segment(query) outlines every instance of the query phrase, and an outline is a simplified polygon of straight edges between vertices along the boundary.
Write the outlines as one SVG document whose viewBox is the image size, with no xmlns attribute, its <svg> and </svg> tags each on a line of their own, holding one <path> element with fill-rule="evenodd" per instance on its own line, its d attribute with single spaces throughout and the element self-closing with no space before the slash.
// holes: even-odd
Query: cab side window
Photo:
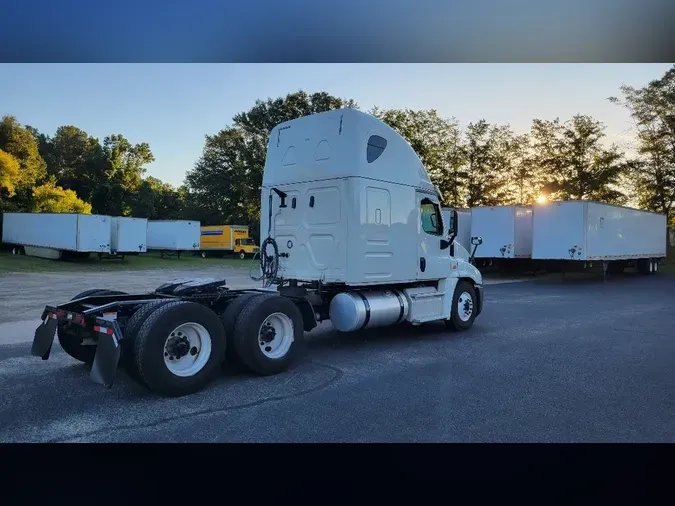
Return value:
<svg viewBox="0 0 675 506">
<path fill-rule="evenodd" d="M 422 228 L 425 233 L 442 236 L 443 232 L 442 227 L 443 227 L 440 209 L 439 206 L 430 200 L 425 198 L 421 202 L 420 212 L 421 216 Z"/>
</svg>

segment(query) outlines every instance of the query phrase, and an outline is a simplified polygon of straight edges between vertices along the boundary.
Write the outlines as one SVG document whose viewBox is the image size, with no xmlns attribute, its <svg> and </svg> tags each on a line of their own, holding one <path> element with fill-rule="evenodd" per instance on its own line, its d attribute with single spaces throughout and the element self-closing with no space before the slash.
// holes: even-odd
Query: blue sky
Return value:
<svg viewBox="0 0 675 506">
<path fill-rule="evenodd" d="M 0 64 L 0 115 L 13 114 L 21 123 L 31 125 L 52 136 L 60 125 L 74 125 L 102 140 L 107 134 L 122 133 L 132 142 L 148 142 L 156 158 L 147 173 L 175 185 L 179 184 L 201 154 L 205 134 L 213 134 L 230 123 L 233 115 L 250 107 L 257 98 L 275 97 L 301 89 L 309 92 L 320 91 L 355 99 L 364 110 L 375 105 L 386 108 L 437 109 L 442 116 L 457 118 L 462 125 L 482 118 L 495 123 L 509 123 L 518 132 L 528 131 L 532 118 L 552 119 L 558 116 L 565 120 L 577 113 L 589 114 L 606 123 L 610 140 L 625 144 L 631 140 L 631 121 L 625 110 L 608 102 L 607 97 L 618 94 L 620 84 L 641 86 L 663 74 L 673 64 L 85 64 Z"/>
</svg>

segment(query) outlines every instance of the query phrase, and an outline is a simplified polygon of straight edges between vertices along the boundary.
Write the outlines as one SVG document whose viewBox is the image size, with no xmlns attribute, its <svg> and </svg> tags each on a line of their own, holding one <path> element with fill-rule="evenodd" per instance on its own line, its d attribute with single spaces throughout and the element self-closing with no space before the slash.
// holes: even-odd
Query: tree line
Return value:
<svg viewBox="0 0 675 506">
<path fill-rule="evenodd" d="M 619 96 L 607 99 L 628 111 L 633 119 L 637 151 L 629 155 L 616 144 L 607 144 L 604 123 L 583 113 L 564 119 L 533 119 L 529 132 L 515 133 L 511 127 L 480 120 L 462 127 L 455 118 L 443 118 L 434 110 L 386 109 L 375 108 L 369 111 L 404 136 L 421 158 L 431 178 L 444 195 L 445 205 L 460 207 L 533 203 L 541 194 L 552 200 L 589 199 L 619 204 L 632 204 L 644 209 L 668 214 L 673 224 L 675 196 L 675 66 L 642 88 L 621 86 Z M 163 219 L 194 219 L 206 224 L 248 223 L 257 236 L 262 175 L 269 132 L 276 124 L 305 115 L 345 107 L 360 108 L 355 101 L 320 92 L 311 94 L 301 91 L 277 98 L 257 101 L 249 110 L 235 115 L 230 125 L 206 137 L 202 155 L 186 174 L 184 184 L 177 188 L 146 174 L 146 165 L 155 160 L 148 143 L 133 144 L 121 134 L 108 135 L 102 142 L 74 126 L 61 126 L 52 137 L 7 115 L 0 121 L 0 211 L 78 212 Z"/>
</svg>

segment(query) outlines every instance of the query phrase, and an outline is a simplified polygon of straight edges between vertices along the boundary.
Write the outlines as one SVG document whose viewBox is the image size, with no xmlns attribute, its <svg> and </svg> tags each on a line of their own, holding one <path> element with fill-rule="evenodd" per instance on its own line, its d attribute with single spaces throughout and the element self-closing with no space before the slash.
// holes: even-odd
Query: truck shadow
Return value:
<svg viewBox="0 0 675 506">
<path fill-rule="evenodd" d="M 330 323 L 324 324 L 305 336 L 305 355 L 309 358 L 316 352 L 333 349 L 338 349 L 346 351 L 368 348 L 375 349 L 384 346 L 400 345 L 404 346 L 421 341 L 451 340 L 468 338 L 473 334 L 472 330 L 464 332 L 459 332 L 448 329 L 443 322 L 431 322 L 418 326 L 406 324 L 380 328 L 369 329 L 353 332 L 345 333 L 337 331 Z"/>
</svg>

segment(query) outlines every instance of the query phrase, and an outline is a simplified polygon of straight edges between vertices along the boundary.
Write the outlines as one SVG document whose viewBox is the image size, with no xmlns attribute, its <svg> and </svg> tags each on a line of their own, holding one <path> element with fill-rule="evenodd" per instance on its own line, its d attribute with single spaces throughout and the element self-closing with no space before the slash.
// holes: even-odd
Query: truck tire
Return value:
<svg viewBox="0 0 675 506">
<path fill-rule="evenodd" d="M 131 317 L 128 321 L 123 330 L 124 338 L 121 342 L 122 348 L 121 362 L 128 375 L 135 380 L 143 383 L 136 366 L 135 351 L 134 345 L 137 333 L 148 316 L 158 307 L 174 301 L 170 299 L 143 304 Z"/>
<path fill-rule="evenodd" d="M 226 361 L 234 364 L 241 363 L 241 359 L 238 355 L 233 339 L 236 321 L 239 315 L 248 302 L 253 298 L 262 295 L 259 293 L 245 293 L 231 301 L 222 315 L 221 319 L 225 332 L 227 342 Z"/>
<path fill-rule="evenodd" d="M 237 354 L 242 363 L 251 371 L 260 375 L 271 375 L 283 372 L 292 364 L 304 337 L 302 314 L 294 302 L 288 298 L 275 294 L 262 294 L 258 296 L 250 298 L 237 318 L 233 335 L 233 340 Z"/>
<path fill-rule="evenodd" d="M 72 325 L 66 322 L 59 322 L 57 326 L 57 338 L 63 350 L 69 355 L 79 361 L 90 365 L 93 363 L 96 351 L 96 346 L 88 345 L 81 345 L 83 339 L 93 337 L 89 331 L 81 327 Z M 123 292 L 103 289 L 93 289 L 82 292 L 71 299 L 74 300 L 84 297 L 95 295 L 127 295 Z"/>
<path fill-rule="evenodd" d="M 246 254 L 243 250 L 239 252 L 239 257 L 241 260 L 245 260 L 246 258 Z"/>
<path fill-rule="evenodd" d="M 135 368 L 141 381 L 154 393 L 169 397 L 177 397 L 197 392 L 206 386 L 220 370 L 226 351 L 225 333 L 221 322 L 215 312 L 203 305 L 188 301 L 172 301 L 154 308 L 145 319 L 137 332 L 133 343 Z"/>
<path fill-rule="evenodd" d="M 651 259 L 642 258 L 637 260 L 637 270 L 639 274 L 643 275 L 647 275 L 651 274 L 652 269 L 651 268 Z"/>
<path fill-rule="evenodd" d="M 476 310 L 477 298 L 474 286 L 469 282 L 465 280 L 460 280 L 456 286 L 452 301 L 450 318 L 445 320 L 446 326 L 456 331 L 467 330 L 473 325 L 476 315 Z"/>
</svg>

